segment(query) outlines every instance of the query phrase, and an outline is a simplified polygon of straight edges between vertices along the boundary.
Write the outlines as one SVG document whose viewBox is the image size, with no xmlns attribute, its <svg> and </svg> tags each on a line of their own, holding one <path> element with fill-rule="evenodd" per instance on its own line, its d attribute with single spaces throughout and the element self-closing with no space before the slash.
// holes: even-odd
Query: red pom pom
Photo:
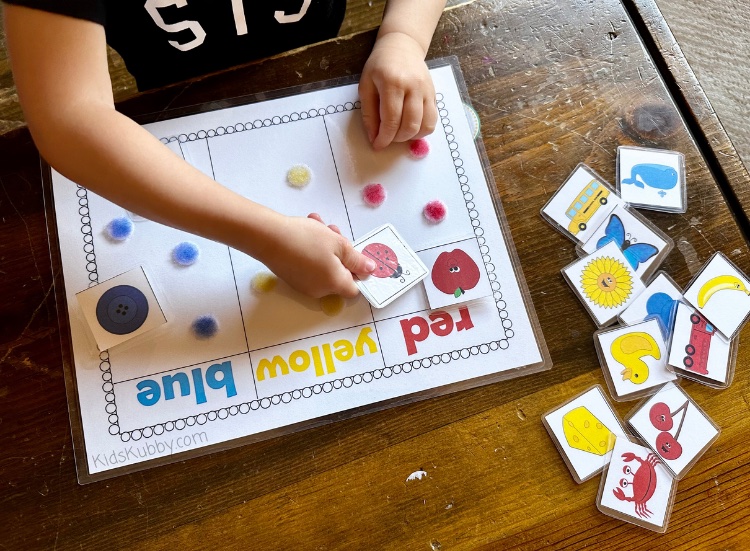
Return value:
<svg viewBox="0 0 750 551">
<path fill-rule="evenodd" d="M 384 202 L 387 196 L 385 188 L 380 183 L 372 183 L 365 186 L 362 191 L 363 200 L 369 207 L 378 207 Z"/>
<path fill-rule="evenodd" d="M 430 146 L 426 139 L 421 138 L 416 140 L 411 141 L 409 148 L 410 154 L 413 158 L 417 159 L 421 159 L 427 156 L 430 151 Z"/>
<path fill-rule="evenodd" d="M 447 207 L 441 200 L 434 200 L 429 202 L 428 202 L 423 211 L 423 215 L 429 222 L 438 223 L 444 220 L 447 214 Z"/>
</svg>

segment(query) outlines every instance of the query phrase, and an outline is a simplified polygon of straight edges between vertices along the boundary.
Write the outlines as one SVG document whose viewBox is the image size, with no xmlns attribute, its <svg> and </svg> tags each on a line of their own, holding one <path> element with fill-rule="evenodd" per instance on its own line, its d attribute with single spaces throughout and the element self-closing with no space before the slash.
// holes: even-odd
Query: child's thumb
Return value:
<svg viewBox="0 0 750 551">
<path fill-rule="evenodd" d="M 352 273 L 360 275 L 367 275 L 373 272 L 377 266 L 376 262 L 372 259 L 356 251 L 348 242 L 344 247 L 341 254 L 340 259 L 344 267 L 345 267 Z"/>
</svg>

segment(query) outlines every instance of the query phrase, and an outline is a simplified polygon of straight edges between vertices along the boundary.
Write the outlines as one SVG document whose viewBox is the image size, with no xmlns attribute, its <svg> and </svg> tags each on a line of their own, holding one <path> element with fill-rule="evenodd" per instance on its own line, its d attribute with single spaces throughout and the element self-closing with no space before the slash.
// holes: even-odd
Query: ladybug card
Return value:
<svg viewBox="0 0 750 551">
<path fill-rule="evenodd" d="M 581 243 L 587 242 L 596 229 L 604 222 L 615 206 L 622 203 L 621 199 L 616 193 L 604 180 L 585 164 L 581 163 L 546 204 L 541 211 L 542 217 L 565 235 L 575 241 Z"/>
<path fill-rule="evenodd" d="M 680 303 L 677 310 L 668 365 L 682 376 L 715 387 L 723 388 L 729 385 L 733 372 L 733 367 L 738 339 L 728 342 L 705 317 L 685 304 Z"/>
<path fill-rule="evenodd" d="M 717 328 L 728 339 L 733 338 L 750 314 L 750 282 L 745 274 L 743 273 L 721 253 L 717 252 L 688 286 L 685 292 L 685 299 L 691 304 Z"/>
<path fill-rule="evenodd" d="M 573 477 L 578 483 L 582 483 L 602 471 L 611 458 L 611 451 L 618 436 L 625 436 L 626 433 L 605 395 L 601 386 L 595 385 L 542 417 L 542 421 L 570 470 Z"/>
<path fill-rule="evenodd" d="M 648 448 L 632 443 L 626 438 L 617 438 L 612 453 L 612 458 L 607 469 L 602 477 L 597 502 L 598 509 L 605 514 L 660 533 L 666 532 L 676 490 L 676 481 L 658 457 Z"/>
<path fill-rule="evenodd" d="M 680 387 L 673 383 L 668 383 L 656 394 L 641 403 L 628 418 L 628 423 L 634 430 L 658 456 L 677 479 L 681 479 L 699 458 L 718 437 L 719 429 L 712 421 Z"/>
<path fill-rule="evenodd" d="M 651 210 L 682 213 L 686 211 L 685 159 L 682 153 L 671 151 L 637 147 L 620 146 L 617 152 L 617 188 L 623 200 L 635 206 Z"/>
<path fill-rule="evenodd" d="M 159 304 L 143 268 L 139 267 L 114 277 L 77 294 L 78 303 L 95 339 L 99 350 L 103 351 L 166 323 L 167 321 Z"/>
<path fill-rule="evenodd" d="M 376 308 L 381 308 L 392 302 L 418 283 L 428 275 L 428 269 L 416 254 L 397 232 L 391 224 L 387 224 L 372 231 L 361 238 L 354 243 L 354 249 L 374 260 L 377 266 L 374 272 L 369 276 L 356 282 L 363 296 Z"/>
<path fill-rule="evenodd" d="M 658 322 L 652 319 L 635 325 L 600 331 L 594 334 L 594 340 L 604 374 L 613 397 L 617 401 L 631 400 L 654 392 L 657 387 L 677 378 L 675 374 L 666 368 L 667 350 Z"/>
<path fill-rule="evenodd" d="M 591 235 L 587 242 L 578 248 L 578 253 L 589 254 L 609 243 L 613 242 L 619 247 L 631 267 L 640 278 L 644 279 L 658 267 L 669 252 L 673 247 L 673 241 L 636 211 L 627 208 L 623 205 L 617 205 L 600 226 Z"/>
<path fill-rule="evenodd" d="M 484 258 L 476 238 L 465 240 L 420 251 L 419 256 L 428 268 L 430 272 L 430 276 L 424 279 L 424 285 L 430 308 L 436 309 L 485 297 L 492 294 L 492 290 L 485 265 L 490 261 L 489 257 Z"/>
<path fill-rule="evenodd" d="M 646 288 L 619 317 L 622 323 L 629 325 L 652 319 L 657 320 L 665 341 L 669 342 L 672 334 L 678 305 L 682 303 L 682 292 L 669 275 L 660 270 L 648 284 Z"/>
</svg>

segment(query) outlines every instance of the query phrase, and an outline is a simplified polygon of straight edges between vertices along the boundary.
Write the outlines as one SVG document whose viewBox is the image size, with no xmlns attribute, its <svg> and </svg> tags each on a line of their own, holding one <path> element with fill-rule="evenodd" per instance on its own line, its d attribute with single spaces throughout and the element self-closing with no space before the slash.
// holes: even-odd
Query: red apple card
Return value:
<svg viewBox="0 0 750 551">
<path fill-rule="evenodd" d="M 470 239 L 430 248 L 419 252 L 419 256 L 429 269 L 430 276 L 424 279 L 424 284 L 430 308 L 435 309 L 482 298 L 493 294 L 486 268 L 486 263 L 476 238 Z"/>
</svg>

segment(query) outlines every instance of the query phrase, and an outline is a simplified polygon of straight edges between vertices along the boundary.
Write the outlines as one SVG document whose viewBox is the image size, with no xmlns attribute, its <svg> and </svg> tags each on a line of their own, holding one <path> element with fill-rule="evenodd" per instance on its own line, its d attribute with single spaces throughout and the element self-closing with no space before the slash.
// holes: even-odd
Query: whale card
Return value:
<svg viewBox="0 0 750 551">
<path fill-rule="evenodd" d="M 686 211 L 685 163 L 683 154 L 678 152 L 638 147 L 620 146 L 618 150 L 617 163 L 617 188 L 623 200 L 633 206 L 652 210 L 681 213 Z"/>
<path fill-rule="evenodd" d="M 668 366 L 681 376 L 717 388 L 726 388 L 731 382 L 734 372 L 738 339 L 736 338 L 729 342 L 723 337 L 707 319 L 684 303 L 679 303 L 676 313 Z"/>
<path fill-rule="evenodd" d="M 571 239 L 581 244 L 586 242 L 597 228 L 601 225 L 615 206 L 623 202 L 612 187 L 602 178 L 586 165 L 581 162 L 543 208 L 541 212 L 542 217 L 562 233 Z"/>
<path fill-rule="evenodd" d="M 606 515 L 661 533 L 666 531 L 676 492 L 676 481 L 657 456 L 647 448 L 631 442 L 625 438 L 617 438 L 612 454 L 611 462 L 602 476 L 597 502 L 597 508 Z"/>
<path fill-rule="evenodd" d="M 635 325 L 599 331 L 594 334 L 594 341 L 605 378 L 614 399 L 618 401 L 632 400 L 652 393 L 663 384 L 676 379 L 676 374 L 666 369 L 667 350 L 658 321 L 653 319 Z"/>
<path fill-rule="evenodd" d="M 647 285 L 645 291 L 635 298 L 631 305 L 619 315 L 620 321 L 626 325 L 631 325 L 641 321 L 656 319 L 659 323 L 665 341 L 669 342 L 672 334 L 677 307 L 682 300 L 682 291 L 670 276 L 663 271 L 658 271 Z"/>
<path fill-rule="evenodd" d="M 596 385 L 544 415 L 542 421 L 558 449 L 576 482 L 581 483 L 601 472 L 611 458 L 611 452 L 616 438 L 627 434 L 610 404 L 601 386 Z"/>
<path fill-rule="evenodd" d="M 646 279 L 662 262 L 673 247 L 673 241 L 665 234 L 639 213 L 622 205 L 617 205 L 601 225 L 593 232 L 587 242 L 577 248 L 579 255 L 589 254 L 610 242 L 616 243 L 632 268 L 641 279 Z"/>
<path fill-rule="evenodd" d="M 731 340 L 737 333 L 746 320 L 750 312 L 750 282 L 745 274 L 741 271 L 721 253 L 717 252 L 707 263 L 701 271 L 692 281 L 685 290 L 684 297 L 692 305 L 718 329 L 726 338 Z"/>
<path fill-rule="evenodd" d="M 657 393 L 638 405 L 628 417 L 628 423 L 633 429 L 661 459 L 677 480 L 682 478 L 708 448 L 719 436 L 719 429 L 683 389 L 673 383 L 668 383 Z"/>
</svg>

